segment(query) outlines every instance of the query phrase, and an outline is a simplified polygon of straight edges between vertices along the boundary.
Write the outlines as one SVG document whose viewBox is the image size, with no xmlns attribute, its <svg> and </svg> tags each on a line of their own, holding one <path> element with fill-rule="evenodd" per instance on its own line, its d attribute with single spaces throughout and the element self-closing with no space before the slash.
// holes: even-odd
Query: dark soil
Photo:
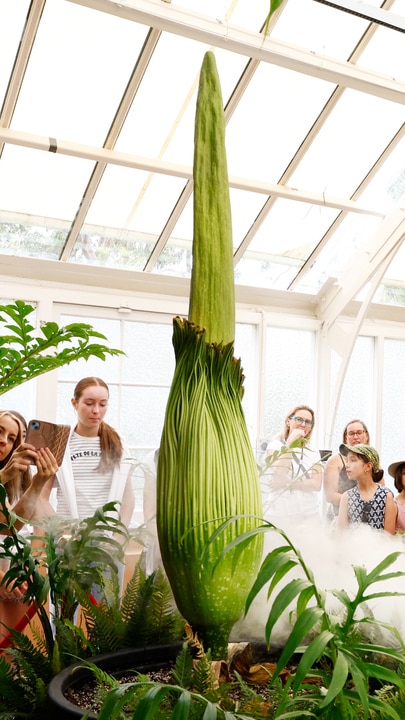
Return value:
<svg viewBox="0 0 405 720">
<path fill-rule="evenodd" d="M 89 710 L 96 714 L 100 710 L 103 698 L 108 687 L 102 688 L 97 681 L 89 680 L 77 687 L 70 687 L 65 692 L 65 697 L 72 703 L 85 710 Z M 262 672 L 267 681 L 252 682 L 252 678 L 248 679 L 240 666 L 237 669 L 252 691 L 257 694 L 264 703 L 268 702 L 272 692 L 269 688 L 269 670 Z M 172 671 L 174 661 L 167 667 L 158 670 L 150 671 L 144 674 L 151 682 L 173 684 Z M 243 693 L 234 673 L 231 671 L 227 680 L 227 696 L 232 702 L 241 704 L 243 698 Z M 129 670 L 124 673 L 121 669 L 120 673 L 111 673 L 120 684 L 135 682 L 138 676 L 136 671 Z M 274 655 L 266 655 L 265 659 L 255 659 L 255 664 L 250 669 L 258 668 L 262 660 L 264 667 L 269 668 L 270 664 L 274 667 L 277 662 L 278 657 Z M 299 657 L 294 657 L 280 677 L 282 681 L 296 670 Z"/>
</svg>

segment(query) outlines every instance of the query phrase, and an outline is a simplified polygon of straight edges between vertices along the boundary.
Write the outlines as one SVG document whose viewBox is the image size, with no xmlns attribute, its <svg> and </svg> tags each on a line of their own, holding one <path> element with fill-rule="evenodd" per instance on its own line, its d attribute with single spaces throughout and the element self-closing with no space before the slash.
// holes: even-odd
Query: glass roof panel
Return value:
<svg viewBox="0 0 405 720">
<path fill-rule="evenodd" d="M 102 145 L 146 34 L 146 28 L 103 13 L 99 13 L 63 0 L 54 0 L 46 3 L 12 122 L 12 127 L 52 137 L 66 138 L 82 143 Z"/>
<path fill-rule="evenodd" d="M 262 209 L 267 197 L 263 194 L 239 190 L 231 187 L 230 192 L 234 248 L 237 249 L 253 224 L 259 213 Z"/>
<path fill-rule="evenodd" d="M 339 100 L 333 112 L 325 122 L 311 146 L 290 180 L 291 184 L 296 187 L 309 187 L 319 193 L 350 197 L 364 178 L 403 122 L 404 118 L 404 107 L 373 96 L 347 89 Z"/>
<path fill-rule="evenodd" d="M 7 145 L 4 149 L 0 164 L 0 210 L 59 219 L 72 221 L 76 212 L 89 175 L 94 165 L 92 161 L 11 145 Z"/>
<path fill-rule="evenodd" d="M 86 223 L 114 228 L 118 231 L 130 229 L 136 229 L 141 233 L 160 233 L 184 184 L 184 179 L 160 175 L 153 176 L 147 172 L 119 166 L 109 166 L 105 172 L 86 218 Z M 147 217 L 144 209 L 146 205 L 150 213 Z"/>
<path fill-rule="evenodd" d="M 317 293 L 328 278 L 337 278 L 339 282 L 344 280 L 344 271 L 350 264 L 359 251 L 364 248 L 373 236 L 381 222 L 381 218 L 353 213 L 348 213 L 319 254 L 306 275 L 298 283 L 295 289 L 300 292 Z"/>
<path fill-rule="evenodd" d="M 252 266 L 252 259 L 256 256 L 264 266 L 261 274 L 260 283 L 265 288 L 269 281 L 267 274 L 266 262 L 270 264 L 272 278 L 274 274 L 274 265 L 281 265 L 283 281 L 287 284 L 282 288 L 280 276 L 277 282 L 278 289 L 287 289 L 292 279 L 312 252 L 329 226 L 337 216 L 338 211 L 322 206 L 316 206 L 301 202 L 297 202 L 279 199 L 276 203 L 259 228 L 246 254 L 250 259 L 250 266 Z M 285 269 L 289 265 L 296 269 L 294 275 L 286 274 Z M 260 284 L 256 278 L 255 286 Z"/>
<path fill-rule="evenodd" d="M 67 229 L 56 222 L 53 227 L 51 222 L 47 219 L 45 224 L 42 218 L 37 218 L 26 216 L 13 217 L 12 215 L 0 214 L 0 253 L 22 257 L 38 257 L 55 260 L 59 260 L 67 235 Z"/>
<path fill-rule="evenodd" d="M 243 97 L 228 125 L 226 135 L 229 171 L 231 175 L 253 177 L 259 180 L 274 183 L 278 181 L 317 117 L 333 89 L 332 84 L 278 67 L 264 62 L 255 72 Z M 311 97 L 310 104 L 307 97 Z M 251 113 L 254 105 L 255 111 Z"/>
<path fill-rule="evenodd" d="M 329 277 L 343 276 L 347 262 L 389 225 L 365 212 L 364 207 L 388 211 L 397 206 L 405 188 L 404 70 L 401 63 L 404 35 L 314 0 L 285 0 L 270 24 L 270 38 L 263 42 L 259 35 L 269 8 L 269 0 L 177 0 L 141 3 L 149 24 L 118 17 L 121 10 L 139 12 L 138 2 L 102 3 L 103 12 L 85 7 L 86 0 L 45 0 L 43 13 L 37 2 L 4 0 L 0 5 L 0 253 L 59 258 L 66 241 L 65 261 L 190 276 L 192 231 L 192 188 L 186 183 L 191 174 L 196 93 L 202 59 L 210 41 L 223 45 L 215 50 L 228 121 L 226 134 L 237 282 L 263 287 L 317 294 Z M 405 302 L 405 280 L 402 248 L 388 267 L 379 296 L 383 302 Z M 395 101 L 347 88 L 356 72 L 360 80 L 365 71 L 374 73 L 376 85 L 390 85 L 395 77 Z M 405 17 L 405 0 L 389 1 L 389 11 Z M 353 195 L 365 214 L 351 212 L 346 206 Z M 276 65 L 266 62 L 270 47 L 280 54 Z M 316 76 L 324 67 L 326 58 L 331 69 L 327 80 Z M 31 49 L 28 31 L 38 25 Z M 254 58 L 251 63 L 245 49 L 250 41 Z M 364 4 L 378 9 L 383 4 L 377 0 Z M 293 198 L 285 199 L 286 185 Z M 315 194 L 324 204 L 312 202 Z"/>
<path fill-rule="evenodd" d="M 342 60 L 346 60 L 368 25 L 367 21 L 356 16 L 311 0 L 289 0 L 284 6 L 271 34 L 275 38 L 310 50 L 316 53 Z M 371 0 L 368 4 L 379 5 L 378 0 Z"/>
<path fill-rule="evenodd" d="M 405 124 L 402 128 L 402 137 L 396 145 L 394 149 L 395 151 L 388 155 L 385 161 L 379 169 L 379 171 L 370 182 L 361 195 L 361 201 L 371 206 L 373 203 L 387 212 L 395 205 L 399 203 L 405 191 Z"/>
<path fill-rule="evenodd" d="M 177 37 L 168 33 L 161 36 L 147 68 L 147 72 L 140 85 L 116 144 L 117 150 L 155 158 L 162 156 L 162 150 L 170 139 L 177 121 L 187 107 L 189 89 L 198 77 L 198 73 L 205 47 L 186 38 Z M 191 163 L 190 152 L 190 145 L 186 136 L 185 143 L 187 150 L 180 162 Z M 183 61 L 187 56 L 187 63 Z"/>
<path fill-rule="evenodd" d="M 113 229 L 89 226 L 84 226 L 74 245 L 69 260 L 78 264 L 102 266 L 112 268 L 118 268 L 142 271 L 154 246 L 156 238 L 144 236 L 140 233 L 114 233 Z"/>
<path fill-rule="evenodd" d="M 400 79 L 404 80 L 405 74 L 404 63 L 398 60 L 403 56 L 404 48 L 404 33 L 394 31 L 391 29 L 379 26 L 377 31 L 363 51 L 361 57 L 361 65 L 373 69 L 377 72 L 385 74 L 395 79 Z M 405 0 L 396 0 L 391 7 L 391 12 L 403 17 L 405 17 Z"/>
<path fill-rule="evenodd" d="M 29 0 L 20 0 L 18 3 L 13 0 L 3 0 L 0 4 L 0 66 L 1 70 L 0 77 L 0 104 L 6 90 L 10 73 L 12 69 L 25 20 L 29 4 Z"/>
<path fill-rule="evenodd" d="M 237 265 L 235 269 L 235 280 L 236 284 L 263 288 L 270 287 L 277 290 L 286 290 L 294 279 L 301 266 L 301 261 L 290 257 L 286 258 L 272 256 L 268 255 L 266 259 L 258 259 L 246 253 Z"/>
</svg>

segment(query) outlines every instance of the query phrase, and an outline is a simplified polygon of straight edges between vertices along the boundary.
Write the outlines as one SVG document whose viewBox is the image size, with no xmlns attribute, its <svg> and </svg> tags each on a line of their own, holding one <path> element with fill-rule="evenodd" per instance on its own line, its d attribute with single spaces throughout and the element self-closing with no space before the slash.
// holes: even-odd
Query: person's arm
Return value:
<svg viewBox="0 0 405 720">
<path fill-rule="evenodd" d="M 292 448 L 279 456 L 275 462 L 271 464 L 269 473 L 266 477 L 270 490 L 290 489 L 298 490 L 302 492 L 309 492 L 320 491 L 322 487 L 322 467 L 320 463 L 316 461 L 316 453 L 308 448 L 306 452 L 304 447 L 304 453 L 301 459 L 301 447 Z M 291 468 L 294 467 L 294 478 L 291 477 Z M 290 442 L 295 442 L 302 437 L 295 438 Z M 268 455 L 275 451 L 270 449 Z M 297 463 L 294 459 L 295 455 L 298 458 Z"/>
<path fill-rule="evenodd" d="M 299 476 L 296 482 L 297 488 L 302 491 L 306 492 L 320 491 L 322 487 L 322 469 L 321 465 L 317 463 L 308 469 L 310 476 L 305 478 L 305 475 Z"/>
<path fill-rule="evenodd" d="M 398 509 L 393 496 L 390 491 L 387 495 L 385 510 L 384 526 L 384 530 L 391 534 L 395 534 L 396 522 L 397 515 Z"/>
<path fill-rule="evenodd" d="M 325 465 L 324 472 L 324 488 L 326 500 L 336 506 L 340 506 L 341 495 L 338 491 L 339 474 L 343 466 L 342 460 L 339 454 L 336 454 L 328 459 Z"/>
<path fill-rule="evenodd" d="M 12 509 L 14 513 L 32 524 L 42 521 L 46 517 L 54 513 L 50 505 L 46 500 L 41 498 L 42 491 L 47 482 L 54 476 L 58 468 L 55 458 L 48 448 L 44 448 L 36 451 L 37 459 L 37 472 L 33 477 L 30 485 Z M 15 523 L 15 529 L 20 530 L 24 523 L 17 519 Z M 0 519 L 4 521 L 4 517 L 0 514 Z"/>
<path fill-rule="evenodd" d="M 346 529 L 348 526 L 348 498 L 347 491 L 341 495 L 337 525 L 339 529 Z"/>
</svg>

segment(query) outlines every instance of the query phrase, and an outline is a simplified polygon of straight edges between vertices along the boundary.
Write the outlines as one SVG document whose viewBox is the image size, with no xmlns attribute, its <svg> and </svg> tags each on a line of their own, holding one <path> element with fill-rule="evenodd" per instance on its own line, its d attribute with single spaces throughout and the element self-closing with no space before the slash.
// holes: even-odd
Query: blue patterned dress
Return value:
<svg viewBox="0 0 405 720">
<path fill-rule="evenodd" d="M 377 485 L 375 494 L 370 501 L 364 501 L 360 494 L 357 486 L 347 491 L 348 499 L 348 518 L 349 524 L 354 524 L 365 523 L 376 529 L 384 529 L 385 512 L 387 496 L 391 491 L 388 487 Z"/>
</svg>

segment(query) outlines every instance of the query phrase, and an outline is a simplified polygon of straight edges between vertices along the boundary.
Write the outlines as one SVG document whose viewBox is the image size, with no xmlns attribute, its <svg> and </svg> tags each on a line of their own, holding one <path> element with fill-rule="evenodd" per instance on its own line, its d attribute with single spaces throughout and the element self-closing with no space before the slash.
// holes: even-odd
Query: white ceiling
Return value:
<svg viewBox="0 0 405 720">
<path fill-rule="evenodd" d="M 190 276 L 192 232 L 192 169 L 194 112 L 199 71 L 206 49 L 215 49 L 227 120 L 227 150 L 231 192 L 236 284 L 321 298 L 331 314 L 339 313 L 352 298 L 368 296 L 381 303 L 405 306 L 405 269 L 403 240 L 405 229 L 405 122 L 404 32 L 344 11 L 350 6 L 393 26 L 405 24 L 405 0 L 363 3 L 350 0 L 327 4 L 319 0 L 286 0 L 272 18 L 266 38 L 262 35 L 270 0 L 134 0 L 130 2 L 99 0 L 2 0 L 0 7 L 0 260 L 3 268 L 25 257 L 76 267 L 103 268 L 160 276 L 173 285 Z"/>
</svg>

